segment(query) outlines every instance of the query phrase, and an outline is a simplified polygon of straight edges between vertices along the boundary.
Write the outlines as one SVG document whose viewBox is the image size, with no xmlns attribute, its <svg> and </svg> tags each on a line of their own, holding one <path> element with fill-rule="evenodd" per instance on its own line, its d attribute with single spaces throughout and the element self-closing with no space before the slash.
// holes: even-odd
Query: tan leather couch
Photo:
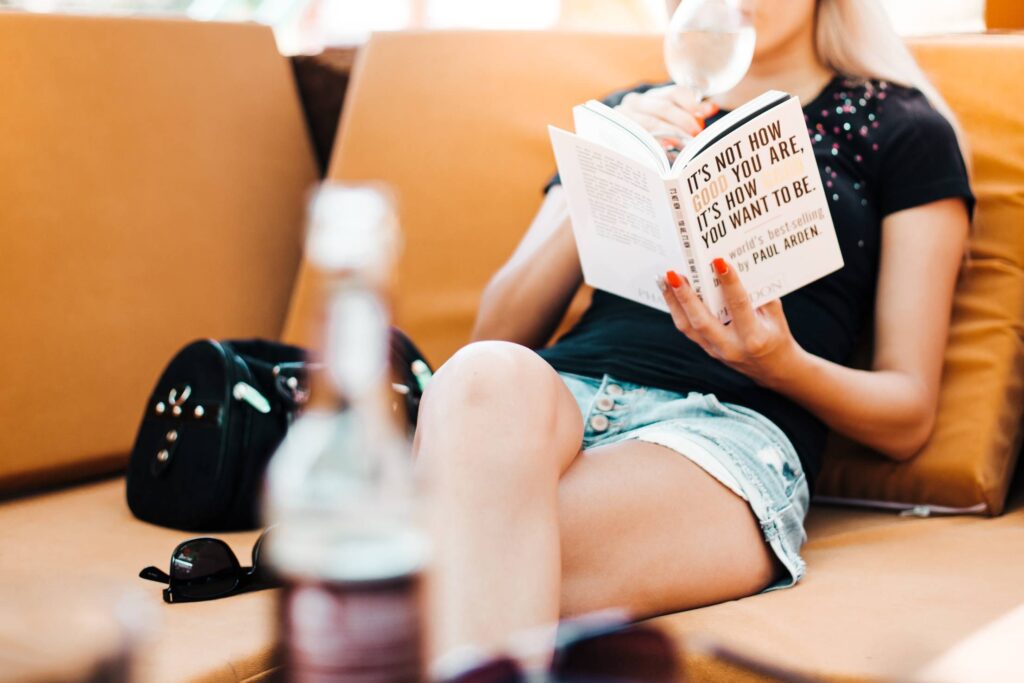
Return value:
<svg viewBox="0 0 1024 683">
<path fill-rule="evenodd" d="M 156 619 L 140 649 L 139 681 L 257 681 L 273 674 L 273 591 L 206 603 L 163 605 L 156 585 L 134 578 L 141 566 L 166 563 L 173 545 L 189 535 L 137 522 L 126 509 L 122 477 L 96 478 L 122 469 L 146 395 L 169 354 L 192 337 L 253 335 L 302 339 L 306 297 L 302 279 L 294 294 L 305 193 L 315 177 L 315 166 L 286 62 L 276 54 L 269 32 L 261 28 L 157 21 L 58 18 L 0 15 L 0 132 L 0 202 L 0 485 L 8 499 L 0 505 L 0 606 L 27 586 L 59 585 L 72 573 L 109 586 L 142 590 Z M 408 235 L 397 314 L 437 364 L 465 340 L 479 288 L 514 243 L 535 208 L 552 160 L 540 130 L 549 122 L 565 124 L 569 111 L 539 111 L 530 93 L 565 87 L 568 100 L 599 94 L 611 81 L 660 76 L 631 68 L 655 63 L 656 39 L 642 36 L 460 33 L 386 36 L 364 57 L 363 74 L 428 68 L 432 63 L 499 64 L 516 78 L 465 80 L 459 100 L 439 102 L 431 78 L 404 79 L 402 88 L 366 81 L 349 98 L 332 168 L 334 177 L 387 179 L 399 187 Z M 685 654 L 687 638 L 701 633 L 776 664 L 834 680 L 1000 680 L 985 670 L 1001 664 L 999 653 L 971 654 L 993 640 L 970 640 L 1024 604 L 1024 489 L 1016 487 L 1000 517 L 960 516 L 922 519 L 884 512 L 815 505 L 809 517 L 808 578 L 796 588 L 660 618 L 656 622 L 676 636 L 696 680 L 756 680 L 707 657 Z M 978 182 L 1019 188 L 1024 180 L 1024 98 L 1016 91 L 992 93 L 993 109 L 972 113 L 967 126 L 1002 131 L 1007 144 L 992 150 Z M 1024 38 L 990 36 L 929 42 L 929 67 L 949 74 L 973 73 L 978 89 L 1000 59 L 1024 55 Z M 53 643 L 6 609 L 0 617 L 0 678 L 16 679 L 27 663 L 54 657 Z M 471 132 L 479 144 L 425 155 L 426 146 L 403 141 L 443 137 L 455 129 Z M 452 211 L 478 216 L 479 229 L 469 234 L 444 229 Z M 1022 226 L 1024 193 L 1013 190 L 1000 209 Z M 223 534 L 244 561 L 256 533 Z M 509 146 L 491 137 L 485 121 L 498 121 L 520 141 Z M 472 178 L 460 174 L 463 155 L 475 155 L 489 167 Z M 1024 311 L 1017 309 L 1008 348 L 1020 350 Z M 1005 425 L 1005 449 L 1018 447 L 1019 420 Z M 1020 355 L 1010 354 L 1008 371 L 1021 373 Z"/>
<path fill-rule="evenodd" d="M 1018 30 L 1024 27 L 1024 6 L 1017 0 L 986 0 L 985 7 L 985 23 L 991 29 L 1005 29 Z"/>
</svg>

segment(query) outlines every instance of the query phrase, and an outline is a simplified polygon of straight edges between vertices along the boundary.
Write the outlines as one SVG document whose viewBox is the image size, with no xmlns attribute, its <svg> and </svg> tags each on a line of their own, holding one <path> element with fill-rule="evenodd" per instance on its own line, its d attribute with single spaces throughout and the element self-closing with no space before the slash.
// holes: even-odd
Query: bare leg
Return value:
<svg viewBox="0 0 1024 683">
<path fill-rule="evenodd" d="M 759 592 L 778 576 L 783 567 L 763 538 L 760 525 L 747 503 L 687 458 L 663 446 L 637 441 L 627 441 L 586 451 L 575 460 L 560 482 L 560 531 L 563 553 L 561 612 L 567 616 L 615 606 L 625 607 L 635 616 L 651 616 L 735 599 Z"/>
<path fill-rule="evenodd" d="M 432 587 L 431 651 L 435 657 L 463 644 L 501 648 L 515 631 L 552 622 L 560 616 L 616 606 L 640 616 L 673 611 L 745 596 L 761 590 L 779 570 L 748 504 L 686 458 L 661 446 L 631 440 L 578 454 L 583 422 L 571 393 L 552 369 L 528 349 L 500 342 L 485 342 L 462 349 L 437 373 L 424 399 L 416 441 L 419 462 L 432 488 L 437 540 Z"/>
<path fill-rule="evenodd" d="M 462 348 L 435 374 L 424 397 L 416 439 L 417 461 L 431 490 L 435 548 L 430 596 L 432 617 L 430 650 L 434 658 L 464 644 L 503 648 L 508 634 L 557 621 L 559 611 L 560 551 L 558 533 L 558 480 L 580 449 L 583 421 L 576 403 L 560 378 L 544 361 L 527 348 L 505 342 L 481 342 Z"/>
</svg>

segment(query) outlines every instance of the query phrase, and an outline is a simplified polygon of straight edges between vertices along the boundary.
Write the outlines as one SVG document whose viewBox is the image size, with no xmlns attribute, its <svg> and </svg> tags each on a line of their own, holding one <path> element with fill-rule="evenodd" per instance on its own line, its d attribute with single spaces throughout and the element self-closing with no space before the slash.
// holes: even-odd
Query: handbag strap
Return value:
<svg viewBox="0 0 1024 683">
<path fill-rule="evenodd" d="M 298 411 L 308 402 L 310 394 L 309 374 L 319 369 L 323 364 L 309 361 L 307 351 L 297 346 L 259 339 L 225 340 L 224 345 L 248 365 L 261 391 L 274 392 L 274 397 L 282 403 L 289 416 Z M 415 426 L 418 412 L 419 403 L 432 370 L 424 355 L 411 339 L 399 328 L 391 326 L 389 345 L 391 370 L 394 390 L 401 396 L 410 426 Z"/>
</svg>

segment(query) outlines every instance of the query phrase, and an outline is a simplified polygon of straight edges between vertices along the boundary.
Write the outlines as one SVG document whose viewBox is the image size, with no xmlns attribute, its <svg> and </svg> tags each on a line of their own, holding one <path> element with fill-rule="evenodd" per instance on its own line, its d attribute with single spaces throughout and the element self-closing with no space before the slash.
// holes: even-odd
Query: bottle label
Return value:
<svg viewBox="0 0 1024 683">
<path fill-rule="evenodd" d="M 411 575 L 380 581 L 340 582 L 297 582 L 288 584 L 283 591 L 281 601 L 286 679 L 291 683 L 411 683 L 423 680 L 423 651 L 419 575 Z"/>
</svg>

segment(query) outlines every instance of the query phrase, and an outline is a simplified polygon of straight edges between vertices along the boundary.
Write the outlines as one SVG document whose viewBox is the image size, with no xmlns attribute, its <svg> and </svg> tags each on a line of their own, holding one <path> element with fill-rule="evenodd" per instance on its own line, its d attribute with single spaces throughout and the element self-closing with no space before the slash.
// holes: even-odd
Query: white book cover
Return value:
<svg viewBox="0 0 1024 683">
<path fill-rule="evenodd" d="M 822 183 L 798 100 L 782 92 L 770 91 L 720 118 L 689 142 L 671 165 L 659 143 L 650 133 L 624 115 L 594 100 L 574 108 L 575 134 L 550 126 L 549 131 L 568 206 L 586 284 L 667 312 L 655 279 L 671 269 L 687 277 L 711 311 L 726 323 L 729 319 L 711 261 L 722 256 L 736 269 L 755 306 L 787 294 L 844 266 Z"/>
</svg>

